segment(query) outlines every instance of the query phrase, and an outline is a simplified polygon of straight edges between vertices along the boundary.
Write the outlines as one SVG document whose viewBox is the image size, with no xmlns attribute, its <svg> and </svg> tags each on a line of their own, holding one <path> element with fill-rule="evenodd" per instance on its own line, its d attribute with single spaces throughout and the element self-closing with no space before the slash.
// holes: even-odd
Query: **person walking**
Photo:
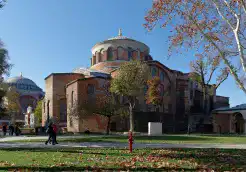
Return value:
<svg viewBox="0 0 246 172">
<path fill-rule="evenodd" d="M 54 125 L 51 127 L 53 127 L 54 135 L 53 137 L 54 141 L 55 144 L 59 144 L 57 142 L 56 135 L 57 137 L 57 128 L 56 124 L 52 124 Z"/>
<path fill-rule="evenodd" d="M 15 127 L 15 135 L 18 136 L 21 134 L 21 130 L 19 128 L 17 124 Z"/>
<path fill-rule="evenodd" d="M 12 124 L 10 124 L 9 129 L 9 135 L 12 136 L 13 136 L 14 130 L 14 128 Z"/>
<path fill-rule="evenodd" d="M 46 132 L 48 135 L 48 140 L 44 143 L 47 145 L 52 139 L 52 145 L 55 145 L 54 138 L 54 131 L 52 125 L 52 123 L 50 123 L 46 131 Z"/>
<path fill-rule="evenodd" d="M 8 127 L 4 124 L 2 129 L 4 137 L 5 135 L 6 137 L 7 128 Z"/>
</svg>

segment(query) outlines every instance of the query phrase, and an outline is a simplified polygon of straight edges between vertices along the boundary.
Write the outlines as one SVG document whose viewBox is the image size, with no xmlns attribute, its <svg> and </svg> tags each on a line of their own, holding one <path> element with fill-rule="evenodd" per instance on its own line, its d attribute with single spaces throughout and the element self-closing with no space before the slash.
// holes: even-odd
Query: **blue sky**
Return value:
<svg viewBox="0 0 246 172">
<path fill-rule="evenodd" d="M 11 76 L 17 76 L 22 72 L 24 77 L 30 78 L 42 88 L 44 88 L 44 78 L 51 73 L 62 72 L 69 72 L 78 67 L 83 66 L 87 67 L 90 65 L 91 49 L 96 43 L 117 35 L 119 27 L 123 29 L 123 35 L 143 42 L 150 47 L 151 54 L 155 60 L 159 61 L 170 68 L 185 72 L 189 72 L 189 62 L 193 56 L 192 51 L 186 54 L 173 56 L 168 60 L 167 55 L 168 47 L 167 43 L 169 31 L 165 29 L 156 28 L 153 32 L 149 33 L 142 26 L 147 9 L 151 7 L 152 0 L 72 0 L 74 1 L 62 0 L 45 1 L 37 0 L 9 0 L 8 4 L 0 11 L 0 37 L 9 51 L 10 58 L 14 66 L 11 72 Z M 232 106 L 246 102 L 246 96 L 240 91 L 231 77 L 225 82 L 224 82 L 218 90 L 218 94 L 230 97 L 230 102 Z"/>
</svg>

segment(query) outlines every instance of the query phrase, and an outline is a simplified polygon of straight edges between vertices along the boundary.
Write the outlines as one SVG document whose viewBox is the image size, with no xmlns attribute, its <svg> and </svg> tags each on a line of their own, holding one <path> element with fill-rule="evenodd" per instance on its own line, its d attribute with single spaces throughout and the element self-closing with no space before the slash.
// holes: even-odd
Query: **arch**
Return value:
<svg viewBox="0 0 246 172">
<path fill-rule="evenodd" d="M 157 76 L 157 69 L 154 65 L 153 67 L 152 65 L 151 70 L 152 77 Z"/>
<path fill-rule="evenodd" d="M 244 118 L 242 114 L 238 112 L 235 113 L 231 115 L 233 116 L 232 123 L 233 127 L 235 132 L 239 134 L 241 134 L 245 133 L 245 122 Z"/>
<path fill-rule="evenodd" d="M 160 78 L 161 82 L 164 82 L 164 79 L 165 75 L 163 71 L 161 71 L 160 74 Z"/>
<path fill-rule="evenodd" d="M 99 53 L 99 57 L 98 62 L 102 62 L 103 60 L 102 61 L 103 57 L 103 53 L 104 49 L 102 49 L 104 48 L 100 49 Z"/>
<path fill-rule="evenodd" d="M 59 106 L 60 110 L 60 122 L 67 122 L 67 109 L 66 98 L 63 98 L 59 100 L 59 102 L 60 108 Z"/>
<path fill-rule="evenodd" d="M 140 50 L 138 48 L 136 51 L 137 55 L 136 59 L 139 60 L 140 60 Z"/>
<path fill-rule="evenodd" d="M 107 51 L 108 51 L 107 55 L 107 59 L 108 61 L 112 61 L 113 59 L 113 50 L 110 46 Z"/>
<path fill-rule="evenodd" d="M 123 47 L 119 46 L 118 48 L 117 46 L 118 53 L 117 57 L 118 55 L 117 59 L 119 60 L 123 60 L 124 58 L 124 53 L 125 49 Z"/>
<path fill-rule="evenodd" d="M 163 96 L 164 96 L 164 85 L 162 84 L 160 84 L 160 95 Z"/>
<path fill-rule="evenodd" d="M 133 58 L 133 49 L 130 47 L 128 47 L 128 61 L 132 60 Z"/>
<path fill-rule="evenodd" d="M 95 86 L 92 84 L 88 84 L 87 91 L 87 93 L 91 95 L 92 94 L 94 94 L 95 90 Z"/>
</svg>

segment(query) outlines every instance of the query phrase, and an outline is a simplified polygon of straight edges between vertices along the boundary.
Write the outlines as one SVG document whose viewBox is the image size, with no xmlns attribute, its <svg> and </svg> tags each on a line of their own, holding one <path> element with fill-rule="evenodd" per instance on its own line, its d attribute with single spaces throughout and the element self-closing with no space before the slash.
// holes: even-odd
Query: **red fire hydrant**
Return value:
<svg viewBox="0 0 246 172">
<path fill-rule="evenodd" d="M 130 153 L 132 153 L 132 149 L 133 141 L 132 131 L 129 131 L 129 149 Z"/>
</svg>

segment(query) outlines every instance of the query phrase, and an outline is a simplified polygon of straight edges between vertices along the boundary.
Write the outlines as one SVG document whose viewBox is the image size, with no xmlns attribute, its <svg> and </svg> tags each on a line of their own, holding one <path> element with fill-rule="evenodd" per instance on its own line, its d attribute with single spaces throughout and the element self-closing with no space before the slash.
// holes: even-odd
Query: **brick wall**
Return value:
<svg viewBox="0 0 246 172">
<path fill-rule="evenodd" d="M 44 100 L 45 107 L 46 109 L 44 110 L 43 108 L 43 114 L 42 116 L 44 117 L 42 122 L 43 126 L 47 118 L 48 108 L 48 101 L 49 103 L 49 116 L 54 118 L 57 122 L 59 122 L 60 112 L 60 107 L 59 100 L 65 98 L 66 98 L 66 84 L 70 82 L 79 78 L 83 78 L 84 77 L 82 74 L 68 73 L 61 74 L 57 73 L 59 74 L 53 74 L 46 78 L 45 83 L 45 90 L 46 92 Z M 45 110 L 45 114 L 44 112 Z"/>
<path fill-rule="evenodd" d="M 219 132 L 219 125 L 221 128 L 221 133 L 229 133 L 230 131 L 230 115 L 232 114 L 215 114 L 214 116 L 214 120 L 216 124 L 215 126 L 214 124 L 214 132 L 220 133 Z"/>
</svg>

